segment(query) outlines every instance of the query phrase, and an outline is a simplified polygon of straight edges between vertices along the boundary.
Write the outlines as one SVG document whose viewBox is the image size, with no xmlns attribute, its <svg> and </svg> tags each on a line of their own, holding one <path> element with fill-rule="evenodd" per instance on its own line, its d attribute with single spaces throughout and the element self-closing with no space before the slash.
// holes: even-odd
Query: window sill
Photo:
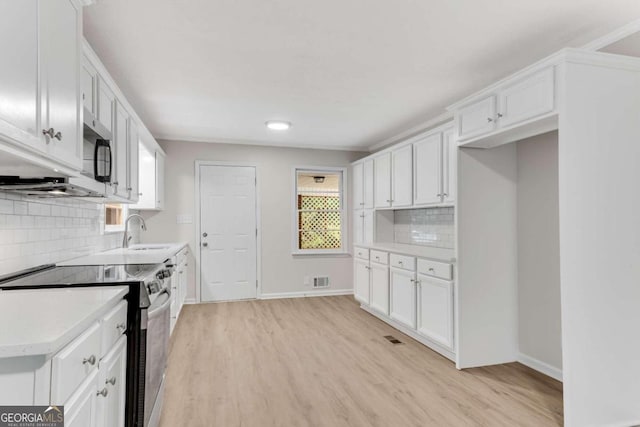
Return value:
<svg viewBox="0 0 640 427">
<path fill-rule="evenodd" d="M 291 256 L 298 257 L 306 257 L 310 256 L 319 257 L 317 256 L 324 257 L 347 257 L 352 255 L 347 251 L 339 250 L 341 251 L 320 251 L 310 250 L 308 251 L 293 251 Z"/>
</svg>

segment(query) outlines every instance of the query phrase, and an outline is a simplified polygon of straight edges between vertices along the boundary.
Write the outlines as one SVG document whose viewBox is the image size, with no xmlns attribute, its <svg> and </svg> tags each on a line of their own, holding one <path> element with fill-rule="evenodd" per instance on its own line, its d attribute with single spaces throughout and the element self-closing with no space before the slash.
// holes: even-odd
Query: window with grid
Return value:
<svg viewBox="0 0 640 427">
<path fill-rule="evenodd" d="M 296 187 L 295 205 L 296 213 L 296 243 L 295 252 L 300 253 L 324 253 L 343 252 L 344 246 L 343 237 L 345 233 L 343 190 L 344 171 L 340 169 L 315 169 L 311 170 L 303 169 L 296 169 L 295 173 Z"/>
<path fill-rule="evenodd" d="M 104 210 L 105 232 L 115 232 L 124 231 L 124 222 L 128 213 L 128 206 L 124 204 L 116 204 L 113 203 L 104 205 Z"/>
</svg>

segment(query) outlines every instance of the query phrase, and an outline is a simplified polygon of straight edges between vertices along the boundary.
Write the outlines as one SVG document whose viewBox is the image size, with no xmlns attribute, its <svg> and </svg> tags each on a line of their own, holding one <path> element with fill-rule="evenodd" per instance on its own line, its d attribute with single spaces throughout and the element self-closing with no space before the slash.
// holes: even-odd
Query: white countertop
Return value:
<svg viewBox="0 0 640 427">
<path fill-rule="evenodd" d="M 132 245 L 128 248 L 119 248 L 80 257 L 57 263 L 58 266 L 95 265 L 110 265 L 133 264 L 157 264 L 162 263 L 176 254 L 183 248 L 187 246 L 186 242 L 180 243 L 139 244 Z M 136 248 L 152 248 L 143 250 L 136 250 Z"/>
<path fill-rule="evenodd" d="M 355 244 L 354 246 L 359 247 L 413 256 L 444 262 L 453 263 L 456 261 L 456 257 L 455 250 L 451 249 L 438 248 L 423 246 L 394 243 L 379 243 L 365 244 Z"/>
<path fill-rule="evenodd" d="M 0 358 L 23 356 L 46 356 L 56 353 L 119 302 L 128 292 L 128 286 L 108 287 L 70 288 L 0 291 Z"/>
</svg>

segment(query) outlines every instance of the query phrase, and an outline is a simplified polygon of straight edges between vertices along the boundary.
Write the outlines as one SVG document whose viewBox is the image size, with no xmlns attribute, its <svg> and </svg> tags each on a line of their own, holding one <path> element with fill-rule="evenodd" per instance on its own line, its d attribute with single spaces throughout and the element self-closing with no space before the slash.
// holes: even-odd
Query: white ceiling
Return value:
<svg viewBox="0 0 640 427">
<path fill-rule="evenodd" d="M 580 46 L 640 16 L 640 0 L 332 0 L 101 0 L 85 9 L 85 35 L 151 132 L 158 138 L 347 149 L 366 148 L 442 113 L 445 106 L 563 47 Z M 271 118 L 291 121 L 294 127 L 286 133 L 270 132 L 263 123 Z"/>
</svg>

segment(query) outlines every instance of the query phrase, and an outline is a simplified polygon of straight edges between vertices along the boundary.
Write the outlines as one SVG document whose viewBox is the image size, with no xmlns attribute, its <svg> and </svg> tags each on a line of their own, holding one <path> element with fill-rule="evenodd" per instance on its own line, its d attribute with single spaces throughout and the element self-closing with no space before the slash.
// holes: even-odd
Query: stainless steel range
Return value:
<svg viewBox="0 0 640 427">
<path fill-rule="evenodd" d="M 137 427 L 158 426 L 163 400 L 164 378 L 168 352 L 171 292 L 170 280 L 173 273 L 173 266 L 166 264 L 151 265 L 64 266 L 66 267 L 43 266 L 0 278 L 0 290 L 31 289 L 65 287 L 80 287 L 114 285 L 127 285 L 131 287 L 127 299 L 130 307 L 137 307 L 128 311 L 127 344 L 127 373 L 126 426 Z"/>
</svg>

